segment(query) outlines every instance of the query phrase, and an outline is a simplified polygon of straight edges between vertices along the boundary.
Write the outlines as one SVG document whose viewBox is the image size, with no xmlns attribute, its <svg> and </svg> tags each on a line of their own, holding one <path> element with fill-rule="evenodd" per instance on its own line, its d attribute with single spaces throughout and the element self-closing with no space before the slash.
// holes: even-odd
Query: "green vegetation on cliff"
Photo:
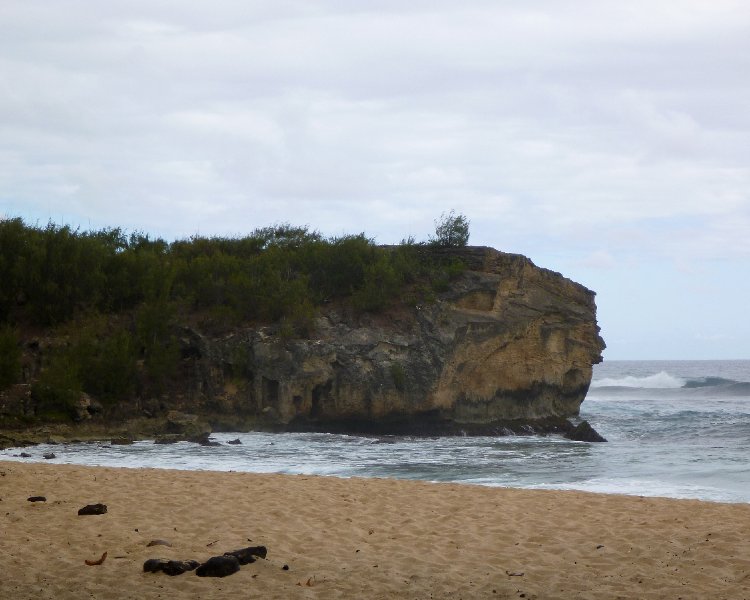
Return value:
<svg viewBox="0 0 750 600">
<path fill-rule="evenodd" d="M 37 408 L 50 419 L 72 417 L 83 391 L 108 408 L 125 399 L 162 394 L 178 374 L 181 358 L 176 325 L 199 322 L 203 329 L 225 330 L 245 324 L 277 324 L 282 337 L 307 336 L 313 331 L 316 312 L 320 305 L 338 301 L 354 312 L 376 312 L 398 303 L 427 302 L 463 269 L 461 263 L 446 259 L 411 240 L 394 247 L 379 247 L 363 234 L 326 238 L 306 228 L 284 225 L 262 228 L 245 237 L 194 237 L 169 243 L 139 232 L 128 234 L 117 228 L 89 232 L 51 224 L 44 227 L 29 226 L 19 218 L 0 221 L 0 391 L 15 383 L 29 383 Z M 22 347 L 31 337 L 52 339 L 41 363 L 22 369 Z"/>
</svg>

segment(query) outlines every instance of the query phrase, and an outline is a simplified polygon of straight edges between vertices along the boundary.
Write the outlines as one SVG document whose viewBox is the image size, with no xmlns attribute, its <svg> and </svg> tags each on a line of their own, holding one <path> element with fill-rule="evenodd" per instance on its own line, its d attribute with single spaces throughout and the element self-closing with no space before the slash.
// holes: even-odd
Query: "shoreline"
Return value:
<svg viewBox="0 0 750 600">
<path fill-rule="evenodd" d="M 252 597 L 283 598 L 661 598 L 750 597 L 750 505 L 553 490 L 535 490 L 404 480 L 84 466 L 0 461 L 0 538 L 3 549 L 0 565 L 9 576 L 0 579 L 0 597 L 70 599 L 91 596 L 115 600 L 166 597 L 204 598 Z M 156 557 L 197 560 L 253 544 L 264 544 L 269 556 L 224 579 L 142 573 L 143 561 Z M 81 518 L 75 513 L 82 505 L 101 502 L 108 506 L 108 514 Z M 100 557 L 105 550 L 110 557 L 100 566 L 86 566 L 83 561 Z M 159 538 L 169 540 L 173 546 L 146 548 L 146 542 Z M 28 496 L 45 495 L 47 502 L 29 503 Z"/>
<path fill-rule="evenodd" d="M 621 485 L 576 478 L 555 478 L 545 481 L 543 473 L 541 480 L 519 481 L 509 477 L 477 478 L 466 475 L 453 464 L 448 473 L 419 469 L 412 473 L 402 473 L 396 464 L 393 469 L 369 469 L 345 462 L 337 463 L 336 456 L 319 455 L 311 462 L 291 457 L 308 451 L 307 443 L 293 443 L 278 454 L 265 454 L 263 447 L 267 444 L 275 446 L 277 440 L 249 441 L 243 437 L 247 432 L 218 432 L 208 444 L 192 440 L 180 440 L 174 443 L 164 444 L 149 438 L 132 441 L 96 437 L 84 440 L 41 442 L 31 446 L 15 446 L 0 450 L 0 461 L 27 464 L 90 466 L 106 468 L 155 469 L 225 473 L 229 472 L 315 476 L 328 476 L 344 478 L 391 478 L 403 481 L 419 481 L 431 483 L 451 483 L 492 488 L 548 491 L 574 491 L 617 496 L 690 500 L 720 504 L 750 504 L 747 494 L 737 494 L 729 488 L 703 488 L 699 486 L 667 487 L 660 485 L 630 486 L 627 479 Z M 248 432 L 271 438 L 280 434 L 262 432 Z M 396 451 L 405 452 L 411 447 L 408 438 L 403 447 Z M 254 458 L 260 451 L 264 457 L 257 465 Z M 418 462 L 425 459 L 417 455 L 413 458 Z M 374 441 L 369 437 L 364 435 L 363 440 Z M 450 455 L 449 446 L 442 449 Z M 540 444 L 550 443 L 540 438 Z M 177 461 L 170 467 L 170 460 Z"/>
<path fill-rule="evenodd" d="M 163 468 L 170 465 L 176 469 L 223 472 L 278 473 L 348 477 L 391 477 L 403 480 L 446 482 L 487 487 L 572 491 L 635 497 L 693 499 L 706 502 L 734 504 L 750 503 L 747 489 L 730 482 L 707 484 L 674 480 L 662 481 L 651 476 L 639 481 L 626 476 L 609 480 L 591 467 L 592 460 L 557 474 L 545 468 L 543 462 L 526 460 L 548 450 L 570 461 L 579 461 L 581 454 L 595 457 L 608 446 L 566 441 L 559 436 L 504 437 L 499 439 L 440 437 L 423 443 L 422 438 L 355 436 L 336 436 L 332 445 L 328 434 L 306 434 L 233 431 L 214 433 L 209 444 L 184 440 L 172 444 L 156 443 L 154 437 L 131 441 L 98 436 L 76 442 L 53 441 L 28 447 L 16 446 L 0 451 L 0 460 L 88 466 L 143 468 Z M 499 468 L 490 473 L 480 463 L 488 450 L 493 454 L 492 463 Z M 457 448 L 474 458 L 468 466 L 455 459 Z M 47 454 L 54 454 L 53 460 L 45 460 Z"/>
<path fill-rule="evenodd" d="M 670 500 L 734 506 L 739 505 L 750 506 L 750 502 L 743 500 L 726 500 L 681 496 L 674 496 L 645 493 L 606 491 L 596 491 L 572 487 L 529 487 L 467 481 L 445 481 L 416 478 L 379 476 L 306 473 L 257 471 L 247 471 L 234 469 L 188 468 L 133 465 L 103 465 L 87 464 L 22 457 L 10 457 L 0 455 L 0 470 L 4 464 L 41 465 L 99 469 L 161 471 L 208 473 L 234 473 L 247 475 L 293 477 L 326 478 L 349 480 L 378 480 L 412 482 L 439 485 L 454 485 L 493 489 L 526 491 L 535 492 L 592 494 L 598 496 L 606 496 L 645 499 Z M 98 440 L 93 440 L 85 443 L 93 443 Z"/>
</svg>

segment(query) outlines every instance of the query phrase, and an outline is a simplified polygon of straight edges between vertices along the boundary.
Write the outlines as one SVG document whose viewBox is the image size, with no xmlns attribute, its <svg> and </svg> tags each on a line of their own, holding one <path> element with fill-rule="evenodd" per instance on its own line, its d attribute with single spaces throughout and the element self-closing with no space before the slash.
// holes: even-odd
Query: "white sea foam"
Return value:
<svg viewBox="0 0 750 600">
<path fill-rule="evenodd" d="M 628 376 L 620 378 L 605 378 L 591 381 L 591 388 L 610 387 L 647 388 L 657 389 L 682 388 L 685 384 L 685 380 L 671 375 L 665 371 L 661 371 L 652 375 L 642 377 Z"/>
<path fill-rule="evenodd" d="M 124 446 L 103 443 L 42 445 L 22 449 L 31 457 L 20 457 L 21 448 L 0 449 L 0 459 L 45 462 L 44 454 L 52 452 L 57 456 L 49 462 L 108 466 L 329 475 L 341 477 L 388 477 L 501 486 L 570 489 L 627 494 L 676 497 L 731 502 L 750 502 L 750 472 L 747 468 L 747 433 L 750 429 L 750 361 L 625 361 L 597 365 L 598 377 L 593 386 L 601 388 L 584 401 L 582 415 L 610 442 L 602 444 L 574 443 L 559 436 L 533 437 L 363 437 L 313 433 L 217 433 L 211 436 L 223 445 L 209 448 L 186 442 L 163 446 L 147 440 Z M 228 444 L 238 437 L 240 444 Z"/>
</svg>

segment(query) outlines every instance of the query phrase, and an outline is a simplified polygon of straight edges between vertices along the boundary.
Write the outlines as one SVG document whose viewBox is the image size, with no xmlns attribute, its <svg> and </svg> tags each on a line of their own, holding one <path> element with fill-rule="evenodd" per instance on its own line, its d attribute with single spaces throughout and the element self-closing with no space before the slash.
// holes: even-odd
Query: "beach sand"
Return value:
<svg viewBox="0 0 750 600">
<path fill-rule="evenodd" d="M 491 598 L 587 598 L 750 599 L 750 506 L 556 491 L 535 491 L 407 481 L 162 470 L 98 468 L 0 461 L 0 599 L 95 599 L 363 598 L 450 599 Z M 145 559 L 157 557 L 201 560 L 249 545 L 266 545 L 269 555 L 226 578 L 200 578 L 191 572 L 175 577 L 141 571 Z M 77 516 L 80 506 L 102 502 L 109 512 L 98 516 Z M 152 539 L 167 539 L 173 546 L 146 547 Z M 108 558 L 99 566 L 88 566 L 83 561 L 98 559 L 106 550 Z M 30 503 L 28 496 L 46 496 L 46 502 Z"/>
</svg>

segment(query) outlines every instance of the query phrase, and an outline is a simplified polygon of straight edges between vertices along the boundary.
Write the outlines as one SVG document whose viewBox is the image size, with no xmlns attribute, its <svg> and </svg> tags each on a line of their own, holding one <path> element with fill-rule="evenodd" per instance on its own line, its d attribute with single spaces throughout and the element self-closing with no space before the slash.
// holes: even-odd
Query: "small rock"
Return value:
<svg viewBox="0 0 750 600">
<path fill-rule="evenodd" d="M 143 569 L 144 572 L 157 572 L 162 570 L 162 566 L 168 562 L 168 559 L 156 558 L 148 559 L 144 562 Z"/>
<path fill-rule="evenodd" d="M 103 504 L 99 503 L 95 504 L 87 505 L 78 510 L 78 515 L 101 515 L 107 513 L 107 506 Z"/>
<path fill-rule="evenodd" d="M 150 541 L 147 545 L 147 547 L 150 547 L 160 545 L 164 546 L 171 547 L 172 545 L 169 541 L 161 539 L 155 539 Z"/>
<path fill-rule="evenodd" d="M 33 456 L 30 454 L 25 452 L 21 452 L 18 456 L 24 458 L 30 458 Z"/>
<path fill-rule="evenodd" d="M 204 563 L 199 566 L 195 571 L 196 575 L 202 577 L 224 577 L 240 571 L 240 564 L 238 559 L 234 556 L 225 556 L 215 556 L 210 558 Z"/>
<path fill-rule="evenodd" d="M 199 445 L 209 447 L 216 447 L 221 446 L 221 443 L 217 441 L 213 440 L 205 439 L 206 440 L 201 440 L 197 442 Z"/>
<path fill-rule="evenodd" d="M 143 569 L 144 572 L 163 572 L 168 575 L 173 576 L 179 575 L 189 571 L 195 570 L 200 564 L 197 560 L 187 560 L 183 561 L 158 558 L 156 559 L 149 559 L 144 562 Z"/>
<path fill-rule="evenodd" d="M 289 570 L 289 566 L 288 564 L 284 564 L 282 567 L 282 570 L 288 571 Z"/>
<path fill-rule="evenodd" d="M 593 427 L 585 420 L 563 435 L 567 438 L 574 441 L 593 442 L 606 442 L 607 440 L 595 431 Z"/>
<path fill-rule="evenodd" d="M 56 455 L 53 453 L 44 453 L 43 456 L 44 459 L 49 460 L 56 458 Z"/>
<path fill-rule="evenodd" d="M 30 502 L 46 502 L 46 497 L 42 496 L 32 496 L 27 499 Z"/>
<path fill-rule="evenodd" d="M 236 438 L 236 439 L 228 441 L 227 444 L 234 445 L 241 445 L 242 443 L 240 439 L 238 438 Z"/>
<path fill-rule="evenodd" d="M 200 564 L 198 561 L 190 559 L 184 561 L 170 560 L 165 567 L 161 570 L 168 575 L 173 576 L 179 575 L 185 572 L 195 570 Z"/>
<path fill-rule="evenodd" d="M 265 546 L 253 546 L 224 553 L 224 556 L 232 556 L 236 557 L 241 565 L 249 564 L 255 562 L 256 558 L 257 557 L 265 559 L 267 555 L 267 550 Z"/>
</svg>

